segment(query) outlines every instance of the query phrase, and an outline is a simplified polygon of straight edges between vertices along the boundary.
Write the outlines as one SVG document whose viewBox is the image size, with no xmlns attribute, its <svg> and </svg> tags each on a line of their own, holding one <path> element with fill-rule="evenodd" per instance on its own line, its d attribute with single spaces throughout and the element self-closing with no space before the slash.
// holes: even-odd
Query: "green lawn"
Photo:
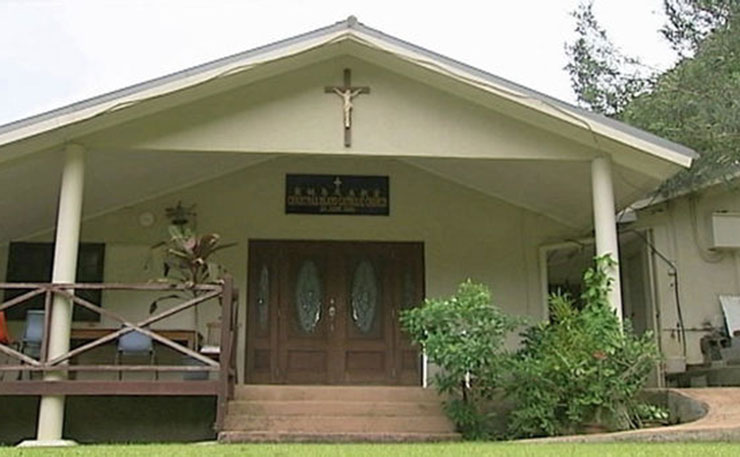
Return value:
<svg viewBox="0 0 740 457">
<path fill-rule="evenodd" d="M 457 443 L 453 444 L 407 444 L 389 445 L 374 444 L 352 445 L 299 444 L 229 445 L 133 445 L 83 446 L 61 449 L 34 449 L 0 448 L 0 457 L 13 456 L 89 456 L 194 457 L 199 456 L 312 457 L 316 456 L 341 457 L 390 457 L 397 456 L 410 457 L 497 456 L 520 457 L 559 456 L 582 456 L 605 457 L 615 456 L 646 457 L 692 457 L 735 456 L 740 455 L 740 444 L 716 443 L 628 444 L 546 444 L 492 443 Z"/>
</svg>

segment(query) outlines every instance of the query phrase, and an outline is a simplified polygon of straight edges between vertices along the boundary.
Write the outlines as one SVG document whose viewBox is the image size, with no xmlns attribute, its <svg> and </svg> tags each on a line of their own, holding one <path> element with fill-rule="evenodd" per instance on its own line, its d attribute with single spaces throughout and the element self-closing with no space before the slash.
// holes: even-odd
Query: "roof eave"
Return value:
<svg viewBox="0 0 740 457">
<path fill-rule="evenodd" d="M 177 91 L 228 74 L 245 70 L 253 66 L 309 50 L 340 38 L 352 27 L 349 19 L 313 31 L 209 62 L 180 71 L 77 102 L 0 126 L 0 147 L 18 141 L 88 119 L 101 114 L 118 110 L 153 97 Z"/>
<path fill-rule="evenodd" d="M 348 39 L 378 49 L 468 84 L 591 132 L 611 139 L 682 167 L 688 167 L 696 155 L 694 151 L 614 120 L 602 117 L 564 102 L 391 36 L 361 24 L 353 16 L 345 20 L 323 28 L 178 72 L 5 125 L 0 127 L 0 147 L 84 121 L 103 114 L 116 111 L 152 98 L 175 92 L 227 75 L 231 75 L 280 58 L 284 58 L 334 42 Z"/>
</svg>

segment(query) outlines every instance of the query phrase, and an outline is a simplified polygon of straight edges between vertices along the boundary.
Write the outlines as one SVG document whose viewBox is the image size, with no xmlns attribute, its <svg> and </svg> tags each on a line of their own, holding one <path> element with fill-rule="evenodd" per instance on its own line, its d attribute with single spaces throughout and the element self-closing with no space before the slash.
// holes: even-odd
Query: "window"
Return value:
<svg viewBox="0 0 740 457">
<path fill-rule="evenodd" d="M 26 282 L 47 283 L 51 281 L 54 247 L 53 243 L 12 242 L 9 247 L 6 282 Z M 77 281 L 81 283 L 87 282 L 96 283 L 103 281 L 103 276 L 105 245 L 100 243 L 80 243 L 77 266 Z M 13 307 L 6 311 L 7 318 L 13 320 L 24 320 L 27 309 L 44 309 L 44 298 L 42 294 L 24 303 Z M 100 315 L 82 307 L 74 306 L 73 320 L 82 321 L 100 321 Z M 76 295 L 101 307 L 102 290 L 78 290 Z M 5 290 L 5 301 L 27 292 L 29 290 Z"/>
</svg>

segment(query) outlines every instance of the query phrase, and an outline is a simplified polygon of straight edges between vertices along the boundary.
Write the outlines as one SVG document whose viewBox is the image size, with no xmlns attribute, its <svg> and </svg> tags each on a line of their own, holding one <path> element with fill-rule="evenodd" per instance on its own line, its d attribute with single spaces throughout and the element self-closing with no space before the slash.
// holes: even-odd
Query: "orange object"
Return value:
<svg viewBox="0 0 740 457">
<path fill-rule="evenodd" d="M 10 344 L 10 335 L 7 326 L 5 315 L 4 311 L 0 311 L 0 343 L 5 344 Z"/>
</svg>

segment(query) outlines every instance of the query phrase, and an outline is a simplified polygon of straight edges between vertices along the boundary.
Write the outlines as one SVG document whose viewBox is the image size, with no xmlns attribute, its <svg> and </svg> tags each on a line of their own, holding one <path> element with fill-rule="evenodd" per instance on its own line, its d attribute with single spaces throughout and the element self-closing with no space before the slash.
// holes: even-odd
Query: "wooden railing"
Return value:
<svg viewBox="0 0 740 457">
<path fill-rule="evenodd" d="M 233 285 L 233 280 L 229 275 L 221 283 L 196 285 L 151 283 L 143 284 L 80 283 L 76 284 L 30 283 L 0 283 L 0 291 L 11 289 L 29 291 L 0 304 L 0 311 L 6 311 L 40 296 L 44 297 L 44 324 L 38 359 L 31 356 L 12 344 L 0 344 L 0 351 L 7 360 L 0 364 L 0 373 L 28 374 L 28 380 L 0 380 L 0 395 L 213 395 L 217 397 L 216 429 L 220 430 L 225 416 L 228 400 L 233 397 L 233 391 L 236 380 L 236 351 L 238 312 L 238 292 Z M 196 347 L 188 347 L 151 329 L 151 325 L 196 307 L 212 300 L 218 300 L 221 305 L 221 326 L 219 358 L 214 360 L 198 352 Z M 115 322 L 119 328 L 63 353 L 49 357 L 49 335 L 52 330 L 52 305 L 55 296 L 63 297 L 75 306 L 84 308 Z M 121 336 L 134 331 L 147 335 L 154 341 L 196 361 L 194 365 L 157 365 L 85 364 L 70 363 L 92 350 L 117 341 Z M 134 291 L 190 294 L 191 298 L 137 322 L 128 319 L 123 315 L 96 305 L 74 293 L 79 290 Z M 169 381 L 87 380 L 72 380 L 65 376 L 58 380 L 32 380 L 31 372 L 44 374 L 58 372 L 105 372 L 118 374 L 125 372 L 215 372 L 218 379 Z M 193 330 L 198 336 L 198 329 Z"/>
</svg>

